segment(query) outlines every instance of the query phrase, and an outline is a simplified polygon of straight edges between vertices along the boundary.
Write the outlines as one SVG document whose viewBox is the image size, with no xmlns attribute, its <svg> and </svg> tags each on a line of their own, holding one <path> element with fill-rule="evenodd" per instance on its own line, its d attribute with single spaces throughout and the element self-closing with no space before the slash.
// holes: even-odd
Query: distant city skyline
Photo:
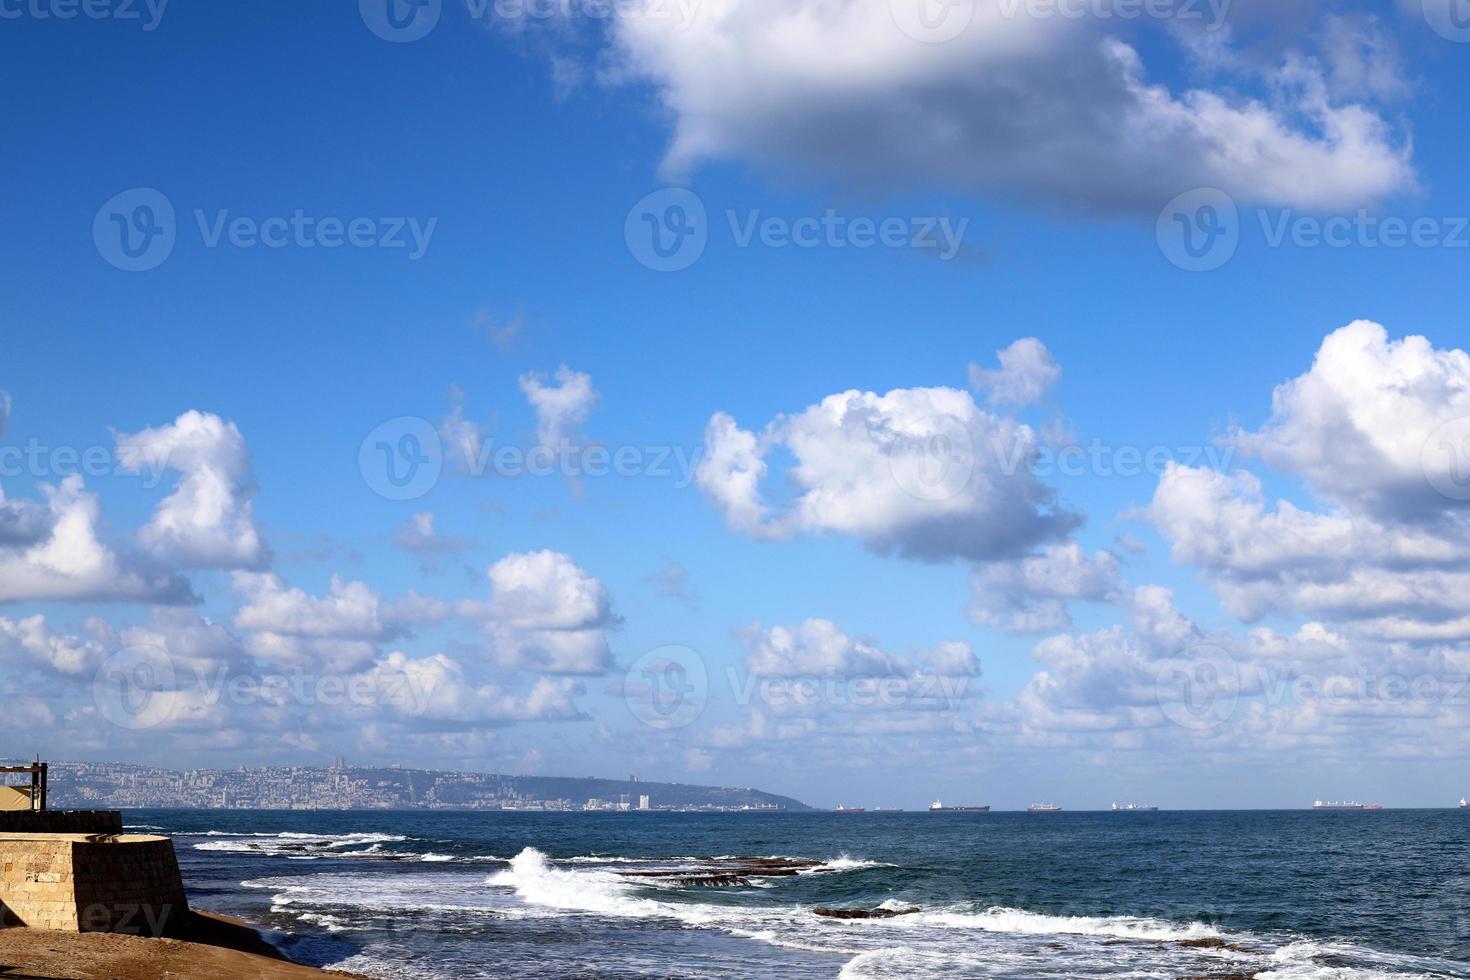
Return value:
<svg viewBox="0 0 1470 980">
<path fill-rule="evenodd" d="M 652 780 L 756 787 L 818 806 L 1142 802 L 1170 808 L 1295 807 L 1333 798 L 1438 807 L 1470 793 L 1470 353 L 1462 286 L 1470 243 L 1470 153 L 1454 94 L 1470 90 L 1470 43 L 1444 0 L 1149 5 L 1140 17 L 1064 16 L 1047 4 L 904 3 L 747 0 L 605 5 L 427 4 L 403 21 L 371 3 L 93 6 L 71 19 L 46 0 L 5 9 L 0 60 L 17 79 L 46 79 L 8 107 L 0 408 L 0 752 L 211 770 L 349 759 L 493 773 L 638 773 Z"/>
</svg>

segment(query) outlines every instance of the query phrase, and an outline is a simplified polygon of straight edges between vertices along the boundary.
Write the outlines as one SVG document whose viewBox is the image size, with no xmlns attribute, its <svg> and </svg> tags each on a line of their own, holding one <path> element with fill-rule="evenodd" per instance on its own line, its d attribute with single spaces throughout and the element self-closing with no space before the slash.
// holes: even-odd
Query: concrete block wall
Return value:
<svg viewBox="0 0 1470 980">
<path fill-rule="evenodd" d="M 5 925 L 69 931 L 117 932 L 142 935 L 160 935 L 184 924 L 188 907 L 172 843 L 168 838 L 138 835 L 95 837 L 87 835 L 34 834 L 0 836 L 0 915 Z"/>
</svg>

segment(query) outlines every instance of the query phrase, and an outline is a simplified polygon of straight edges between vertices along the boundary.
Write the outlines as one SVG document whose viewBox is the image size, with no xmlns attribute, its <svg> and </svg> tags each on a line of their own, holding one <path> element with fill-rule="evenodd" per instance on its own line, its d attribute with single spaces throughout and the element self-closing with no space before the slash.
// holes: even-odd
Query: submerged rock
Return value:
<svg viewBox="0 0 1470 980">
<path fill-rule="evenodd" d="M 812 911 L 827 918 L 893 918 L 897 915 L 914 915 L 919 909 L 915 908 L 813 908 Z"/>
</svg>

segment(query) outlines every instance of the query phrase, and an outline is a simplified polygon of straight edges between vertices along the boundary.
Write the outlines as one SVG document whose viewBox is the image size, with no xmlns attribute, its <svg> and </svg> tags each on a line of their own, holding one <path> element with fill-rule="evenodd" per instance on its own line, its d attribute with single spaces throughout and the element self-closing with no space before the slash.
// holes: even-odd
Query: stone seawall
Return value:
<svg viewBox="0 0 1470 980">
<path fill-rule="evenodd" d="M 81 810 L 65 811 L 61 810 L 23 811 L 0 811 L 0 834 L 122 834 L 123 826 L 121 812 L 114 810 Z"/>
<path fill-rule="evenodd" d="M 78 932 L 112 932 L 158 936 L 184 924 L 188 916 L 187 902 L 171 839 L 144 835 L 106 836 L 75 834 L 0 834 L 0 916 L 4 925 Z"/>
</svg>

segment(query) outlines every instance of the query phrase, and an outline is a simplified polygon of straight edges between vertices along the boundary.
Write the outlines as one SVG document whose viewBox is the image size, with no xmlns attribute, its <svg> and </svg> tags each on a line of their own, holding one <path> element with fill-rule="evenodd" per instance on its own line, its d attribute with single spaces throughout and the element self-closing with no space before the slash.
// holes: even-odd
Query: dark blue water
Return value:
<svg viewBox="0 0 1470 980">
<path fill-rule="evenodd" d="M 1054 977 L 1240 977 L 1281 978 L 1470 977 L 1470 814 L 1454 811 L 930 815 L 926 813 L 823 814 L 283 813 L 132 811 L 127 823 L 172 834 L 196 906 L 236 914 L 277 931 L 283 948 L 299 959 L 379 977 L 717 977 L 721 978 Z M 705 868 L 726 857 L 782 856 L 823 862 L 799 875 L 700 888 L 643 874 Z M 919 908 L 919 914 L 842 922 L 815 916 L 813 907 Z"/>
</svg>

